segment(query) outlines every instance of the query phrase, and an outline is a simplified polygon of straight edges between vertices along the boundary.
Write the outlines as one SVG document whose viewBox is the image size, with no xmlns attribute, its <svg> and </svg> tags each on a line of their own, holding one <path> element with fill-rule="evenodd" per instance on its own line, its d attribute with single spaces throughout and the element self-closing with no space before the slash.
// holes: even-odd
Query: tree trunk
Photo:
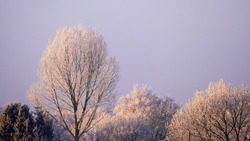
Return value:
<svg viewBox="0 0 250 141">
<path fill-rule="evenodd" d="M 80 139 L 78 135 L 77 134 L 74 138 L 75 141 L 80 141 Z"/>
</svg>

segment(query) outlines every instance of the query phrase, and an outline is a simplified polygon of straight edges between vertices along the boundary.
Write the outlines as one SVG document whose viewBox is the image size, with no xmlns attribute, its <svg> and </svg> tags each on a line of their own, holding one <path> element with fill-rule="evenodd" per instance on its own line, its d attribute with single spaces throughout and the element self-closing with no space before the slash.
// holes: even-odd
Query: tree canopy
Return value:
<svg viewBox="0 0 250 141">
<path fill-rule="evenodd" d="M 115 96 L 113 92 L 119 77 L 118 73 L 119 69 L 118 64 L 115 59 L 108 56 L 107 46 L 102 36 L 96 31 L 91 29 L 91 30 L 86 29 L 81 26 L 75 27 L 66 27 L 58 30 L 55 37 L 48 45 L 47 49 L 43 54 L 39 68 L 39 82 L 35 84 L 30 88 L 29 95 L 30 100 L 37 106 L 48 112 L 53 119 L 71 135 L 74 140 L 78 141 L 82 135 L 92 128 L 97 123 L 93 123 L 94 119 L 97 118 L 96 113 L 100 108 L 109 108 L 109 106 L 113 101 Z"/>
<path fill-rule="evenodd" d="M 148 86 L 144 86 L 141 88 L 135 85 L 132 91 L 127 95 L 120 98 L 118 103 L 115 107 L 113 113 L 106 116 L 92 131 L 92 140 L 105 140 L 107 141 L 112 140 L 116 141 L 117 140 L 124 141 L 147 140 L 160 140 L 164 139 L 168 131 L 168 125 L 172 117 L 177 110 L 178 106 L 171 98 L 167 97 L 161 98 L 156 96 L 156 95 Z"/>
<path fill-rule="evenodd" d="M 172 120 L 171 125 L 171 131 L 173 139 L 177 139 L 181 140 L 187 138 L 188 134 L 191 136 L 191 140 L 210 140 L 208 141 L 217 140 L 237 140 L 237 141 L 249 139 L 250 127 L 250 93 L 248 88 L 243 86 L 239 87 L 233 87 L 230 85 L 226 85 L 222 80 L 215 83 L 210 83 L 206 91 L 197 91 L 192 101 L 189 102 L 189 103 L 176 113 Z"/>
</svg>

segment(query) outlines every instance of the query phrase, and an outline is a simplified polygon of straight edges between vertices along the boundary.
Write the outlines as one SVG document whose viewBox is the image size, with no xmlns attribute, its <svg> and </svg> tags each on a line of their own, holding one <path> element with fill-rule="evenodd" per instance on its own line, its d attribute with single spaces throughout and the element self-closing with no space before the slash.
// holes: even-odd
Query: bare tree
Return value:
<svg viewBox="0 0 250 141">
<path fill-rule="evenodd" d="M 202 140 L 206 141 L 219 140 L 238 140 L 236 141 L 245 140 L 249 140 L 250 128 L 250 96 L 249 89 L 245 87 L 233 87 L 230 85 L 226 85 L 222 80 L 216 83 L 211 83 L 206 91 L 197 91 L 195 96 L 191 102 L 186 105 L 183 109 L 178 111 L 173 118 L 170 128 L 175 138 L 178 138 L 178 140 L 185 140 L 190 135 L 192 140 Z"/>
<path fill-rule="evenodd" d="M 96 115 L 98 109 L 105 106 L 107 108 L 109 104 L 113 102 L 114 98 L 114 94 L 113 91 L 118 80 L 119 65 L 114 58 L 108 57 L 108 53 L 105 42 L 100 34 L 94 30 L 89 30 L 85 29 L 81 26 L 76 27 L 62 28 L 58 30 L 54 39 L 49 44 L 41 59 L 39 70 L 39 82 L 33 85 L 32 86 L 29 91 L 29 98 L 36 106 L 40 107 L 49 112 L 52 118 L 59 123 L 59 125 L 68 131 L 75 141 L 79 140 L 83 134 L 93 127 L 97 123 L 92 120 L 98 118 Z"/>
</svg>

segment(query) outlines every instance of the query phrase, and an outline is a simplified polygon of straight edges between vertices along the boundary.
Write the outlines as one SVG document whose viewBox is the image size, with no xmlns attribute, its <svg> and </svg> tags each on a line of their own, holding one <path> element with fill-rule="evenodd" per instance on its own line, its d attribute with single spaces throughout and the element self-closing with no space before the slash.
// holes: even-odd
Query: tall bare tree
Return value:
<svg viewBox="0 0 250 141">
<path fill-rule="evenodd" d="M 29 91 L 29 98 L 36 106 L 40 107 L 49 112 L 52 118 L 59 123 L 59 125 L 66 129 L 75 141 L 78 141 L 84 133 L 85 133 L 95 125 L 96 118 L 99 118 L 96 114 L 99 108 L 106 107 L 114 100 L 114 95 L 113 91 L 119 76 L 119 67 L 114 58 L 108 57 L 108 53 L 105 41 L 104 41 L 102 36 L 94 30 L 90 30 L 86 29 L 81 26 L 77 27 L 70 27 L 62 28 L 58 30 L 54 39 L 49 44 L 41 59 L 39 70 L 39 83 L 33 84 Z"/>
</svg>

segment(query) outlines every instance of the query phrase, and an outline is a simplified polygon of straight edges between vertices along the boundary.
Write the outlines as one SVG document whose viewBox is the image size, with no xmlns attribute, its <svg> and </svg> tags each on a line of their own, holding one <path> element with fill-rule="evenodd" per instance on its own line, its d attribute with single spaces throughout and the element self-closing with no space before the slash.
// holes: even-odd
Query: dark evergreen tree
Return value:
<svg viewBox="0 0 250 141">
<path fill-rule="evenodd" d="M 20 140 L 31 140 L 33 135 L 32 130 L 34 127 L 34 122 L 32 116 L 32 115 L 29 111 L 29 107 L 26 105 L 20 106 L 20 109 L 18 111 L 17 119 L 16 120 L 14 123 L 13 128 L 15 132 L 14 131 L 14 136 L 13 140 L 17 141 Z"/>
<path fill-rule="evenodd" d="M 0 119 L 0 139 L 1 141 L 5 139 L 8 140 L 12 139 L 11 138 L 12 130 L 11 121 L 9 116 L 2 116 L 1 114 Z"/>
<path fill-rule="evenodd" d="M 21 103 L 14 103 L 16 104 L 7 105 L 4 110 L 0 117 L 0 139 L 3 140 L 10 140 L 8 141 L 17 140 L 22 140 L 28 137 L 28 136 L 32 136 L 32 130 L 34 126 L 34 123 L 32 119 L 32 115 L 29 111 L 29 107 L 26 105 L 21 105 Z"/>
<path fill-rule="evenodd" d="M 14 104 L 10 104 L 5 107 L 3 112 L 0 116 L 0 141 L 51 141 L 53 138 L 53 123 L 48 114 L 40 109 L 36 109 L 36 111 L 33 115 L 29 110 L 29 107 L 26 105 L 21 105 L 20 103 L 16 103 Z"/>
<path fill-rule="evenodd" d="M 34 121 L 35 119 L 35 124 L 36 124 L 34 129 L 33 131 L 37 140 L 41 140 L 50 141 L 52 140 L 54 136 L 53 133 L 53 121 L 49 116 L 49 114 L 45 111 L 41 110 L 40 108 L 36 108 L 35 118 Z"/>
</svg>

